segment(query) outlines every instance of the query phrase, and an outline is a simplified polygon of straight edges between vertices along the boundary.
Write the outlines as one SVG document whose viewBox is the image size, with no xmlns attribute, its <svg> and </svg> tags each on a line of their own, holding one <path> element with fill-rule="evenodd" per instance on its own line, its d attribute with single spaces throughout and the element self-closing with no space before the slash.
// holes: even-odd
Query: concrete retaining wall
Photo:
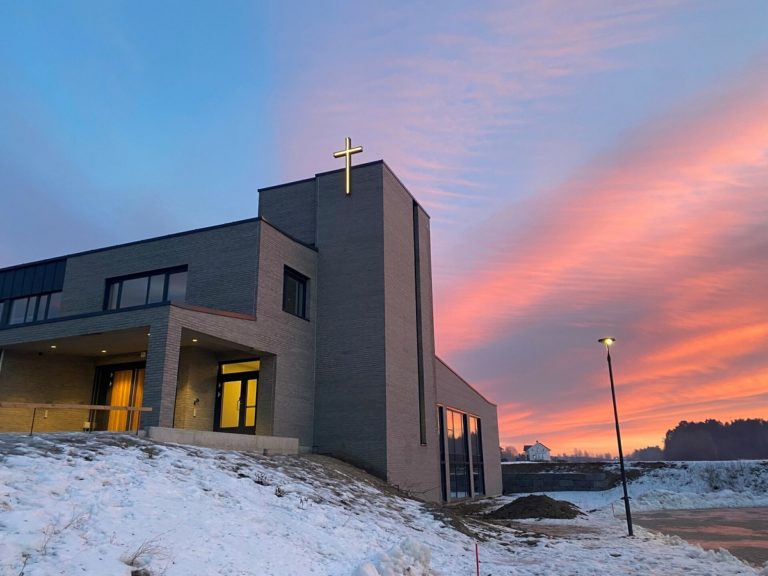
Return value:
<svg viewBox="0 0 768 576">
<path fill-rule="evenodd" d="M 503 494 L 519 493 L 569 491 L 600 491 L 609 489 L 615 485 L 619 474 L 611 469 L 611 465 L 593 464 L 573 464 L 559 465 L 554 463 L 546 464 L 502 465 Z"/>
<path fill-rule="evenodd" d="M 218 449 L 257 452 L 267 452 L 271 454 L 298 454 L 299 450 L 298 438 L 222 433 L 217 432 L 158 427 L 149 427 L 148 432 L 149 438 L 157 441 L 206 447 Z"/>
</svg>

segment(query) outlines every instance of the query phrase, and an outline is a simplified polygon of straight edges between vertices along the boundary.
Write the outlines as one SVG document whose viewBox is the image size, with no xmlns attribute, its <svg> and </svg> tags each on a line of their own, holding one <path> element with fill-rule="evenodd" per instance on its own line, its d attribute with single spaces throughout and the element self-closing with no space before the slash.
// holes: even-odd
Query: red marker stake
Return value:
<svg viewBox="0 0 768 576">
<path fill-rule="evenodd" d="M 479 553 L 478 546 L 477 542 L 475 546 L 476 552 L 476 572 L 477 576 L 480 576 L 480 572 L 479 568 L 480 564 L 479 559 Z"/>
</svg>

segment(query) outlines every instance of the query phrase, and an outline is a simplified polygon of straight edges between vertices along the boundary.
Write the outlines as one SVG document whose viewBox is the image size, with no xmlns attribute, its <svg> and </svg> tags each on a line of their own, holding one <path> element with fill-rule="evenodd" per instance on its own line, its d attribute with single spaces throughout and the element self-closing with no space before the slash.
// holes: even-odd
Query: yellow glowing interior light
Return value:
<svg viewBox="0 0 768 576">
<path fill-rule="evenodd" d="M 220 424 L 220 428 L 233 428 L 238 427 L 239 423 L 241 385 L 241 381 L 224 381 L 222 388 L 221 405 Z"/>
<path fill-rule="evenodd" d="M 615 338 L 609 337 L 605 337 L 607 338 L 602 338 L 597 341 L 607 347 L 611 346 L 616 340 Z"/>
</svg>

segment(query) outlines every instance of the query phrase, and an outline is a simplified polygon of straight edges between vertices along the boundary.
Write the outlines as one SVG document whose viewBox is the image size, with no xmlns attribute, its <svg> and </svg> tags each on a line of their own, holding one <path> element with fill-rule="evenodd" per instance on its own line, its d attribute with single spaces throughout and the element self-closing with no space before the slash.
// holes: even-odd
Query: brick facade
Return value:
<svg viewBox="0 0 768 576">
<path fill-rule="evenodd" d="M 142 416 L 142 425 L 209 431 L 215 428 L 216 404 L 221 393 L 219 366 L 222 362 L 259 359 L 255 434 L 298 438 L 301 448 L 342 457 L 425 499 L 440 500 L 441 474 L 437 406 L 444 403 L 482 418 L 488 494 L 501 493 L 496 408 L 435 358 L 432 300 L 429 217 L 383 161 L 354 167 L 351 196 L 344 193 L 344 171 L 327 172 L 310 179 L 260 190 L 259 218 L 67 256 L 59 319 L 10 326 L 0 324 L 0 401 L 91 403 L 96 367 L 139 362 L 145 369 L 143 404 L 153 411 Z M 181 267 L 188 271 L 184 302 L 165 302 L 132 309 L 104 310 L 109 280 Z M 285 267 L 307 278 L 306 319 L 283 311 Z M 39 430 L 78 430 L 82 425 L 83 413 L 51 410 Z M 25 430 L 29 419 L 26 409 L 0 409 L 0 431 Z"/>
</svg>

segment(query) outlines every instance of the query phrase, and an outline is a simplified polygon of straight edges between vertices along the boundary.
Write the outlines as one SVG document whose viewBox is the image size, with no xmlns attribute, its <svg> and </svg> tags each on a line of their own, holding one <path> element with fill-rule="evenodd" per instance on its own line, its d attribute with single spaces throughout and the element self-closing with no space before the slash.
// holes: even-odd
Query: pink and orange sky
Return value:
<svg viewBox="0 0 768 576">
<path fill-rule="evenodd" d="M 359 162 L 384 158 L 431 214 L 437 347 L 439 355 L 498 405 L 502 444 L 519 448 L 538 439 L 557 452 L 616 452 L 605 354 L 596 339 L 609 334 L 617 338 L 613 359 L 625 451 L 658 443 L 681 420 L 768 417 L 768 2 L 741 0 L 737 2 L 487 2 L 480 7 L 461 2 L 375 6 L 361 2 L 285 3 L 164 3 L 7 3 L 0 5 L 0 245 L 0 267 L 256 215 L 257 189 L 339 167 L 331 155 L 348 135 L 366 148 Z"/>
</svg>

